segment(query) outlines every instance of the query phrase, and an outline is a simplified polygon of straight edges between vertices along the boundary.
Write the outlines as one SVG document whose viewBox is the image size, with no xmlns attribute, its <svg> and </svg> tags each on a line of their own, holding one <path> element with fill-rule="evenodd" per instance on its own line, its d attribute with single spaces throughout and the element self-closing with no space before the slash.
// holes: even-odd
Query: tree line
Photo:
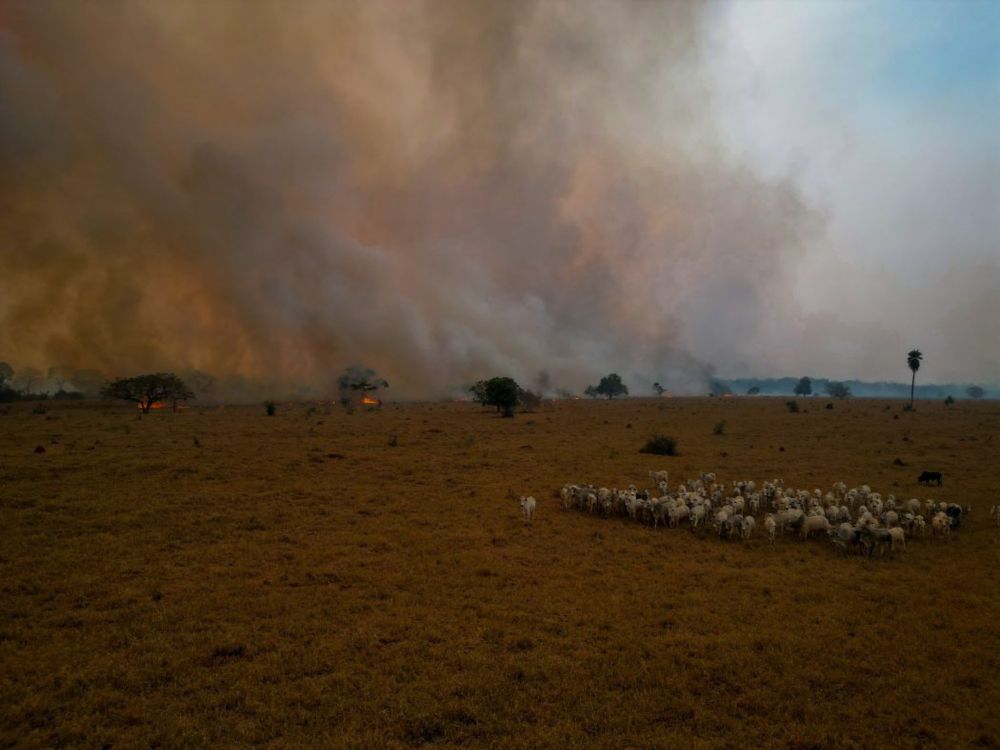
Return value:
<svg viewBox="0 0 1000 750">
<path fill-rule="evenodd" d="M 45 372 L 30 366 L 15 370 L 9 363 L 0 361 L 0 402 L 53 399 L 70 400 L 99 397 L 134 401 L 145 412 L 158 402 L 178 403 L 194 398 L 196 393 L 211 394 L 216 386 L 215 376 L 196 370 L 185 372 L 183 379 L 172 373 L 162 372 L 108 380 L 99 371 L 64 367 L 51 367 Z M 797 380 L 788 378 L 729 380 L 714 379 L 708 382 L 709 396 L 731 396 L 736 388 L 749 395 L 789 393 L 789 389 L 797 396 L 809 396 L 820 391 L 838 400 L 853 397 L 852 384 L 862 390 L 861 395 L 899 396 L 902 384 L 870 383 L 816 379 L 804 375 Z M 538 408 L 550 382 L 547 373 L 540 373 L 538 390 L 524 388 L 512 378 L 504 376 L 480 380 L 464 388 L 477 403 L 493 407 L 504 416 L 512 416 L 516 406 L 528 411 Z M 369 406 L 382 404 L 377 392 L 388 387 L 388 382 L 369 368 L 359 364 L 347 367 L 337 381 L 340 404 L 350 411 L 359 403 Z M 911 410 L 917 389 L 927 397 L 951 396 L 957 392 L 958 386 L 917 386 L 915 380 L 923 358 L 922 352 L 915 349 L 907 353 L 907 364 L 912 373 L 909 394 Z M 588 385 L 582 392 L 585 397 L 612 399 L 629 395 L 629 389 L 619 374 L 611 373 L 602 377 L 596 385 Z M 986 389 L 977 385 L 969 385 L 963 389 L 968 398 L 978 399 L 986 396 Z M 653 382 L 651 392 L 660 397 L 667 391 L 659 382 Z M 572 398 L 574 394 L 566 389 L 556 389 L 558 398 Z"/>
</svg>

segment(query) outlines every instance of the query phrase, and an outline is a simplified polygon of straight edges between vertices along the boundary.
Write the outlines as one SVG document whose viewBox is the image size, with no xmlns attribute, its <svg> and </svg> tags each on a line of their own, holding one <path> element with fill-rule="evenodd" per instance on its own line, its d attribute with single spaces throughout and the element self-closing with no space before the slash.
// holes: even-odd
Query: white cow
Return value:
<svg viewBox="0 0 1000 750">
<path fill-rule="evenodd" d="M 531 524 L 536 506 L 536 501 L 534 497 L 530 496 L 520 496 L 520 505 L 526 524 Z"/>
</svg>

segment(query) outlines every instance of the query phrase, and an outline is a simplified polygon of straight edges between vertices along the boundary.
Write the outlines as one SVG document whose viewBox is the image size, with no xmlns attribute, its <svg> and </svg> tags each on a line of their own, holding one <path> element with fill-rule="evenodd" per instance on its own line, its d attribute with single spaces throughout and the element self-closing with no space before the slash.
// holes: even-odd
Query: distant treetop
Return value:
<svg viewBox="0 0 1000 750">
<path fill-rule="evenodd" d="M 606 396 L 609 400 L 617 396 L 628 395 L 628 388 L 617 373 L 612 373 L 601 378 L 600 382 L 594 391 L 598 394 Z"/>
</svg>

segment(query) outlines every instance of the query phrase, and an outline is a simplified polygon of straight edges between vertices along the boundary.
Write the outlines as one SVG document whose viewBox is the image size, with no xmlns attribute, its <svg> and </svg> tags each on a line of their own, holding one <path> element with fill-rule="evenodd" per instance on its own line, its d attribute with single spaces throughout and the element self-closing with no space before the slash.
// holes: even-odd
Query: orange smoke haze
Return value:
<svg viewBox="0 0 1000 750">
<path fill-rule="evenodd" d="M 526 2 L 183 2 L 5 3 L 0 13 L 0 203 L 0 359 L 40 366 L 64 364 L 115 374 L 195 368 L 227 377 L 306 385 L 325 393 L 344 366 L 361 361 L 387 378 L 398 396 L 438 396 L 477 378 L 502 373 L 528 380 L 543 367 L 556 385 L 579 389 L 607 370 L 659 379 L 677 392 L 703 387 L 707 370 L 689 346 L 706 338 L 736 362 L 759 347 L 761 320 L 774 320 L 802 237 L 816 225 L 788 186 L 765 182 L 719 155 L 712 129 L 712 94 L 702 70 L 706 5 L 678 3 Z"/>
</svg>

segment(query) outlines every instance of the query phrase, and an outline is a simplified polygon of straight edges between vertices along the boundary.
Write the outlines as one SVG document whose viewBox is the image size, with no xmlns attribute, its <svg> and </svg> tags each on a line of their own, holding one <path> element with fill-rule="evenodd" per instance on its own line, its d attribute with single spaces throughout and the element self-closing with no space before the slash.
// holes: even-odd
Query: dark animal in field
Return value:
<svg viewBox="0 0 1000 750">
<path fill-rule="evenodd" d="M 945 512 L 950 519 L 951 527 L 954 529 L 960 528 L 963 517 L 969 512 L 969 508 L 964 508 L 960 505 L 952 503 L 948 505 Z"/>
<path fill-rule="evenodd" d="M 929 485 L 933 483 L 939 486 L 943 484 L 942 472 L 923 471 L 918 478 L 918 483 Z"/>
</svg>

